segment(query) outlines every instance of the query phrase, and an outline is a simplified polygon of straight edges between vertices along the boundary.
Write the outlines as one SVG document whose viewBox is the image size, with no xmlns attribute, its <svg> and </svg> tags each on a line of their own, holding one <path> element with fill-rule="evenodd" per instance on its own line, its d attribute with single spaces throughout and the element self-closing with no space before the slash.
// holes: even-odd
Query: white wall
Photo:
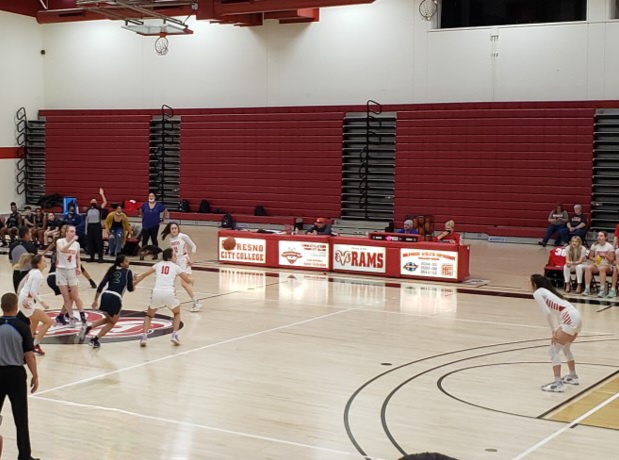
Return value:
<svg viewBox="0 0 619 460">
<path fill-rule="evenodd" d="M 3 43 L 0 47 L 0 130 L 0 147 L 12 147 L 16 145 L 15 132 L 15 114 L 20 107 L 25 107 L 29 118 L 36 118 L 38 110 L 44 105 L 43 90 L 43 66 L 41 53 L 42 45 L 42 29 L 33 18 L 9 13 L 0 12 L 0 30 L 2 31 Z M 16 160 L 3 158 L 0 162 L 0 212 L 7 212 L 10 201 L 16 201 L 19 205 L 23 204 L 23 198 L 16 195 Z"/>
<path fill-rule="evenodd" d="M 619 56 L 615 51 L 619 29 L 619 21 L 603 21 L 614 12 L 615 0 L 589 0 L 587 13 L 592 22 L 438 30 L 435 23 L 424 21 L 419 15 L 416 2 L 409 0 L 377 0 L 374 4 L 322 9 L 320 23 L 282 25 L 270 20 L 263 27 L 243 28 L 192 20 L 190 24 L 195 33 L 191 36 L 170 37 L 170 53 L 164 57 L 157 56 L 153 48 L 155 37 L 142 37 L 121 28 L 119 22 L 103 21 L 40 26 L 46 51 L 44 90 L 46 108 L 153 108 L 165 103 L 174 107 L 213 107 L 360 104 L 371 98 L 383 103 L 407 103 L 477 101 L 608 99 L 619 97 Z"/>
</svg>

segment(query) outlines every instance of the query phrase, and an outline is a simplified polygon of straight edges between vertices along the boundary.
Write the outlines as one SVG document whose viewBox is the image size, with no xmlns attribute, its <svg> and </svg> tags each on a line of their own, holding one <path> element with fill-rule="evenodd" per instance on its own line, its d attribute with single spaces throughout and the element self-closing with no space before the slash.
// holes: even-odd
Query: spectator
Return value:
<svg viewBox="0 0 619 460">
<path fill-rule="evenodd" d="M 38 251 L 36 244 L 32 240 L 32 235 L 30 231 L 27 227 L 20 227 L 18 234 L 19 239 L 16 242 L 12 244 L 9 250 L 9 261 L 13 264 L 17 264 L 19 261 L 22 255 L 29 253 L 33 255 L 36 255 Z M 30 261 L 22 267 L 13 270 L 13 283 L 15 292 L 17 292 L 19 284 L 32 268 Z"/>
<path fill-rule="evenodd" d="M 445 230 L 438 235 L 436 239 L 439 242 L 451 243 L 460 244 L 460 235 L 455 232 L 455 222 L 452 220 L 448 220 L 450 221 L 445 222 Z"/>
<path fill-rule="evenodd" d="M 20 460 L 38 460 L 32 458 L 28 423 L 27 374 L 23 366 L 26 363 L 32 375 L 30 386 L 32 394 L 38 389 L 38 377 L 36 359 L 33 352 L 34 348 L 33 339 L 28 325 L 16 317 L 18 310 L 18 296 L 12 293 L 5 293 L 0 300 L 3 315 L 0 319 L 0 370 L 0 409 L 3 405 L 7 395 L 11 403 L 14 420 L 16 427 L 17 443 Z"/>
<path fill-rule="evenodd" d="M 45 242 L 44 243 L 45 245 L 51 243 L 49 242 L 54 241 L 59 237 L 63 224 L 63 220 L 56 218 L 55 213 L 48 213 L 47 218 L 45 225 L 44 238 Z"/>
<path fill-rule="evenodd" d="M 398 230 L 397 233 L 404 234 L 420 234 L 417 230 L 413 228 L 413 221 L 409 219 L 406 219 L 403 224 L 403 228 Z"/>
<path fill-rule="evenodd" d="M 571 291 L 571 273 L 576 272 L 577 288 L 576 293 L 578 294 L 582 293 L 583 272 L 585 268 L 584 264 L 586 257 L 586 249 L 582 244 L 581 237 L 575 236 L 571 238 L 570 245 L 567 250 L 566 255 L 566 263 L 564 266 L 564 282 L 565 292 L 568 293 Z"/>
<path fill-rule="evenodd" d="M 95 255 L 98 255 L 98 262 L 103 264 L 103 231 L 102 222 L 106 216 L 104 210 L 107 205 L 107 200 L 104 193 L 104 189 L 100 188 L 99 191 L 102 201 L 101 207 L 95 198 L 91 199 L 89 208 L 86 213 L 85 223 L 86 225 L 87 247 L 90 255 L 90 262 L 95 262 Z"/>
<path fill-rule="evenodd" d="M 158 247 L 158 241 L 157 239 L 161 222 L 164 224 L 169 217 L 169 214 L 163 203 L 156 201 L 155 193 L 151 192 L 148 197 L 148 202 L 143 204 L 139 209 L 139 213 L 142 218 L 142 247 L 148 245 L 149 238 L 152 242 L 153 246 Z M 163 212 L 163 218 L 160 216 Z"/>
<path fill-rule="evenodd" d="M 579 203 L 574 206 L 574 213 L 567 224 L 567 227 L 570 240 L 575 236 L 580 237 L 581 241 L 585 241 L 588 225 L 588 220 L 586 215 L 582 211 L 582 207 Z"/>
<path fill-rule="evenodd" d="M 120 255 L 128 237 L 132 230 L 131 225 L 125 213 L 124 213 L 121 205 L 117 205 L 115 208 L 115 212 L 109 214 L 106 219 L 105 226 L 109 235 L 109 254 L 114 257 Z"/>
<path fill-rule="evenodd" d="M 614 248 L 617 249 L 619 245 L 619 224 L 617 224 L 616 227 L 614 234 L 613 245 Z"/>
<path fill-rule="evenodd" d="M 22 225 L 22 217 L 18 210 L 15 202 L 10 203 L 11 212 L 6 219 L 4 227 L 0 228 L 0 234 L 1 246 L 4 247 L 8 246 L 5 239 L 8 234 L 12 243 L 17 236 L 18 230 Z"/>
<path fill-rule="evenodd" d="M 331 236 L 332 234 L 331 226 L 326 223 L 326 218 L 317 218 L 314 225 L 305 233 L 309 235 L 314 235 Z"/>
<path fill-rule="evenodd" d="M 583 292 L 585 296 L 590 295 L 590 284 L 594 274 L 599 274 L 600 291 L 598 297 L 605 297 L 606 278 L 611 272 L 615 254 L 612 246 L 607 240 L 607 234 L 603 231 L 599 231 L 597 237 L 597 242 L 592 245 L 589 254 L 589 258 L 595 263 L 586 265 L 585 270 L 585 288 Z"/>
<path fill-rule="evenodd" d="M 548 218 L 549 225 L 542 241 L 538 242 L 539 245 L 545 247 L 553 234 L 557 234 L 554 245 L 559 247 L 564 241 L 567 242 L 569 237 L 568 234 L 568 230 L 566 225 L 569 219 L 567 211 L 563 208 L 562 204 L 557 204 L 555 208 L 549 213 Z"/>
<path fill-rule="evenodd" d="M 34 221 L 34 226 L 32 230 L 34 239 L 40 247 L 45 245 L 45 232 L 47 220 L 47 217 L 40 207 L 35 208 Z"/>
<path fill-rule="evenodd" d="M 85 219 L 80 213 L 75 202 L 71 202 L 68 207 L 63 219 L 65 224 L 73 226 L 76 228 L 76 234 L 79 240 L 86 242 Z"/>
<path fill-rule="evenodd" d="M 35 217 L 30 206 L 25 206 L 24 209 L 24 214 L 22 215 L 22 219 L 23 225 L 27 227 L 30 230 L 34 229 L 35 225 L 34 220 Z"/>
<path fill-rule="evenodd" d="M 438 453 L 424 452 L 426 453 L 409 454 L 402 457 L 398 460 L 457 460 L 456 458 L 447 456 L 443 454 Z"/>
</svg>

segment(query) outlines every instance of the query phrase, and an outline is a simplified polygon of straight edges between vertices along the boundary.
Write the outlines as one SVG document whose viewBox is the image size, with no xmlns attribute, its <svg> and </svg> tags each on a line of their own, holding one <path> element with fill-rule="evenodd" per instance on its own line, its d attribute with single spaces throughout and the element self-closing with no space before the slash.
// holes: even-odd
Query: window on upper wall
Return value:
<svg viewBox="0 0 619 460">
<path fill-rule="evenodd" d="M 586 21 L 587 0 L 442 0 L 441 7 L 440 28 L 447 28 L 493 26 L 502 25 L 546 23 L 576 21 Z"/>
</svg>

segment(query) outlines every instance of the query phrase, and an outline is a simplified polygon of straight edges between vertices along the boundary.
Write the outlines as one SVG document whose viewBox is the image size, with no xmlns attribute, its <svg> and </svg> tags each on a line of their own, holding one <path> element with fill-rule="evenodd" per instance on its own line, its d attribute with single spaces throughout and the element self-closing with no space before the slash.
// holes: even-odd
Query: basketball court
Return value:
<svg viewBox="0 0 619 460">
<path fill-rule="evenodd" d="M 183 227 L 199 246 L 193 278 L 203 307 L 200 313 L 190 313 L 189 297 L 178 287 L 183 306 L 182 346 L 172 346 L 164 317 L 145 349 L 137 345 L 142 313 L 148 305 L 152 276 L 125 297 L 122 323 L 98 351 L 75 343 L 72 334 L 53 333 L 43 345 L 47 355 L 39 358 L 40 389 L 30 400 L 31 434 L 34 456 L 48 460 L 119 459 L 397 459 L 404 453 L 436 451 L 461 459 L 493 459 L 616 458 L 619 403 L 616 398 L 619 381 L 619 311 L 611 301 L 572 297 L 583 316 L 584 329 L 573 348 L 581 383 L 562 394 L 544 393 L 538 387 L 552 380 L 548 353 L 549 331 L 544 318 L 527 290 L 528 274 L 542 270 L 548 252 L 536 246 L 472 242 L 471 283 L 452 285 L 295 271 L 260 270 L 216 264 L 216 228 Z M 5 458 L 16 458 L 14 425 L 7 406 L 1 433 L 5 438 Z M 11 271 L 4 257 L 0 276 L 3 292 L 11 289 Z M 82 282 L 80 288 L 85 305 L 91 305 L 95 291 Z M 88 264 L 97 281 L 109 265 Z M 57 310 L 62 301 L 44 288 L 45 299 Z M 135 262 L 134 272 L 147 270 Z"/>
</svg>

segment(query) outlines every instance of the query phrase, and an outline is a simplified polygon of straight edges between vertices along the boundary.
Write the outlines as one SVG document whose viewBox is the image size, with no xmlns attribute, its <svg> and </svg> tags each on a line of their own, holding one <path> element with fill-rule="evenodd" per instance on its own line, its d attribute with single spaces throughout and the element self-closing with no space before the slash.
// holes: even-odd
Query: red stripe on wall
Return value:
<svg viewBox="0 0 619 460">
<path fill-rule="evenodd" d="M 18 151 L 19 147 L 0 147 L 0 159 L 14 159 L 18 158 Z"/>
</svg>

